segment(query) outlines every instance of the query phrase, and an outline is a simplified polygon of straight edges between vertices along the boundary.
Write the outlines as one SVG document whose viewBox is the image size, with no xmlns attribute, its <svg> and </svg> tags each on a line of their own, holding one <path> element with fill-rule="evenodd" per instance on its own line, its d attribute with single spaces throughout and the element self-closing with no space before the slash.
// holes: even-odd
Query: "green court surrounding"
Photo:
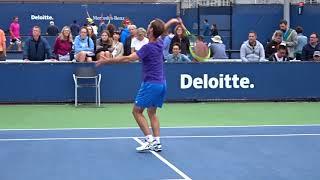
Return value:
<svg viewBox="0 0 320 180">
<path fill-rule="evenodd" d="M 267 125 L 292 125 L 315 124 L 320 124 L 320 102 L 291 102 L 287 103 L 283 102 L 265 102 L 235 103 L 217 102 L 215 103 L 167 103 L 159 112 L 160 121 L 162 126 L 172 127 L 187 126 L 226 126 Z M 135 127 L 137 126 L 131 114 L 132 104 L 104 104 L 99 109 L 92 105 L 81 106 L 76 108 L 71 104 L 63 104 L 51 105 L 0 105 L 0 129 L 20 129 L 30 128 L 34 129 L 43 128 L 101 128 L 124 127 Z"/>
</svg>

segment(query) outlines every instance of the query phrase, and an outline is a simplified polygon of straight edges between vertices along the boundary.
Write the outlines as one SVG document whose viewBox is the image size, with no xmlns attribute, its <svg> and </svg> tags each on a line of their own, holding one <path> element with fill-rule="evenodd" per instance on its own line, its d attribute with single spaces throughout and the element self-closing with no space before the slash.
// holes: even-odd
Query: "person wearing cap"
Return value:
<svg viewBox="0 0 320 180">
<path fill-rule="evenodd" d="M 272 54 L 268 59 L 270 61 L 281 62 L 285 61 L 289 61 L 288 57 L 287 56 L 287 47 L 285 42 L 281 42 L 279 46 L 276 53 Z"/>
<path fill-rule="evenodd" d="M 310 36 L 309 43 L 303 47 L 301 58 L 302 61 L 311 61 L 313 60 L 313 56 L 315 51 L 320 51 L 320 46 L 319 39 L 318 41 L 319 35 L 317 33 L 313 32 Z"/>
<path fill-rule="evenodd" d="M 131 25 L 131 22 L 129 18 L 125 18 L 125 20 L 123 22 L 124 29 L 122 30 L 120 36 L 120 41 L 123 43 L 121 44 L 125 44 L 127 38 L 130 37 L 130 32 L 128 26 Z"/>
<path fill-rule="evenodd" d="M 50 21 L 49 24 L 48 28 L 47 29 L 46 34 L 49 36 L 57 36 L 59 34 L 59 30 L 57 26 L 55 25 L 54 21 Z"/>
<path fill-rule="evenodd" d="M 316 61 L 320 61 L 320 51 L 315 51 L 313 55 L 313 60 Z"/>
<path fill-rule="evenodd" d="M 223 43 L 222 38 L 221 40 L 221 36 L 217 35 L 212 38 L 211 39 L 213 43 L 209 46 L 211 51 L 211 56 L 212 54 L 213 59 L 228 59 L 228 56 L 226 54 L 226 47 Z"/>
<path fill-rule="evenodd" d="M 149 43 L 149 39 L 147 38 L 146 37 L 146 30 L 143 28 L 138 28 L 137 31 L 137 37 L 133 38 L 131 44 L 131 53 L 139 51 L 145 44 Z"/>
<path fill-rule="evenodd" d="M 248 33 L 248 40 L 243 43 L 240 49 L 240 56 L 242 61 L 245 62 L 251 62 L 264 61 L 265 59 L 265 53 L 263 45 L 257 40 L 257 36 L 256 32 L 252 31 Z"/>
<path fill-rule="evenodd" d="M 271 41 L 267 43 L 265 50 L 265 55 L 267 60 L 271 55 L 272 55 L 277 52 L 278 49 L 280 44 L 282 41 L 282 35 L 283 35 L 282 31 L 278 30 L 276 30 L 273 34 L 272 39 Z"/>
</svg>

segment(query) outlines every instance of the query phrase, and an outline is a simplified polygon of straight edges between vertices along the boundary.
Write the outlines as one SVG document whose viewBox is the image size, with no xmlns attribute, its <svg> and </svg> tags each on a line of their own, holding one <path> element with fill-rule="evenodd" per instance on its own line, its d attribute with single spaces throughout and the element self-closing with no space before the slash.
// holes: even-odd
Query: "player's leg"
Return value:
<svg viewBox="0 0 320 180">
<path fill-rule="evenodd" d="M 143 114 L 144 108 L 141 108 L 135 105 L 132 112 L 135 119 L 140 128 L 144 134 L 145 136 L 145 142 L 140 146 L 135 149 L 139 152 L 142 152 L 150 150 L 152 150 L 152 144 L 154 140 L 153 136 L 152 136 L 149 128 L 148 123 L 146 119 Z"/>
<path fill-rule="evenodd" d="M 156 113 L 157 112 L 157 108 L 155 107 L 150 107 L 152 108 L 148 108 L 148 116 L 150 120 L 152 129 L 153 130 L 153 134 L 155 141 L 153 144 L 153 150 L 156 151 L 161 151 L 162 149 L 162 148 L 160 140 L 160 123 Z"/>
</svg>

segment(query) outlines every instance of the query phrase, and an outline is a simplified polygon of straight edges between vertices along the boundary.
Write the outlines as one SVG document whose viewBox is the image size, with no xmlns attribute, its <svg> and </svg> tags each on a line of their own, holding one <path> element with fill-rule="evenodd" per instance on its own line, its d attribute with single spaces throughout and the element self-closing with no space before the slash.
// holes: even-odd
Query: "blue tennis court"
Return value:
<svg viewBox="0 0 320 180">
<path fill-rule="evenodd" d="M 141 142 L 140 131 L 135 128 L 101 129 L 70 129 L 0 130 L 0 180 L 44 179 L 49 180 L 66 179 L 70 180 L 107 179 L 199 179 L 248 180 L 252 179 L 267 180 L 273 179 L 308 180 L 316 180 L 320 178 L 319 168 L 320 164 L 320 125 L 310 125 L 306 126 L 264 126 L 216 127 L 162 128 L 162 142 L 165 149 L 161 152 L 136 153 L 135 148 Z"/>
</svg>

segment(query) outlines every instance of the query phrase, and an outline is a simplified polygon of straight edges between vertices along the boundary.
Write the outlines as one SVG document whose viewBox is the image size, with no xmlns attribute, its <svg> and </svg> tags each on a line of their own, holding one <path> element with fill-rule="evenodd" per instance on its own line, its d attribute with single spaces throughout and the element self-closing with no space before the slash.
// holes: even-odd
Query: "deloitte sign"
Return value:
<svg viewBox="0 0 320 180">
<path fill-rule="evenodd" d="M 192 77 L 191 75 L 187 74 L 181 74 L 180 77 L 180 88 L 183 89 L 188 89 L 192 87 L 196 89 L 209 89 L 207 88 L 214 89 L 218 89 L 216 88 L 224 89 L 222 88 L 231 89 L 244 89 L 253 88 L 256 86 L 252 83 L 251 83 L 249 78 L 247 77 L 240 77 L 236 74 L 231 75 L 229 74 L 221 74 L 220 73 L 218 77 L 211 77 L 209 78 L 208 74 L 204 74 L 203 77 Z"/>
<path fill-rule="evenodd" d="M 30 15 L 31 20 L 42 21 L 49 21 L 54 20 L 53 16 L 47 15 Z"/>
</svg>

